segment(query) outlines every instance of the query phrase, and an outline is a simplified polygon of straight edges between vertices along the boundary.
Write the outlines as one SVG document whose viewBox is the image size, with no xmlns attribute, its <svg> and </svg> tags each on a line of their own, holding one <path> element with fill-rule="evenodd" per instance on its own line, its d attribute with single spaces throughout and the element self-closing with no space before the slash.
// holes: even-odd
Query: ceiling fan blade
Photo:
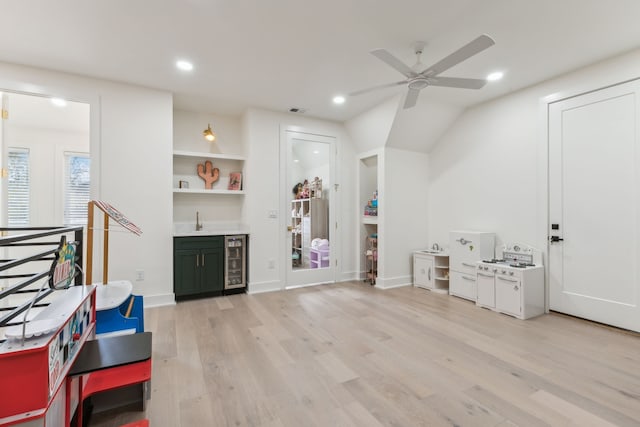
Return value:
<svg viewBox="0 0 640 427">
<path fill-rule="evenodd" d="M 495 44 L 494 40 L 490 37 L 486 35 L 482 35 L 477 38 L 440 61 L 419 74 L 429 77 L 436 76 L 472 56 L 490 47 Z"/>
<path fill-rule="evenodd" d="M 404 75 L 408 78 L 416 77 L 417 73 L 412 70 L 412 69 L 390 53 L 384 49 L 377 49 L 369 52 L 384 62 Z"/>
<path fill-rule="evenodd" d="M 429 79 L 429 86 L 437 86 L 458 88 L 473 89 L 480 89 L 487 83 L 486 80 L 480 79 L 465 78 L 445 77 L 434 77 Z"/>
<path fill-rule="evenodd" d="M 407 81 L 403 80 L 404 81 L 400 81 L 392 83 L 380 85 L 357 91 L 348 94 L 348 96 L 354 96 L 384 88 L 391 87 L 407 83 Z"/>
<path fill-rule="evenodd" d="M 404 105 L 403 107 L 404 109 L 408 109 L 413 107 L 416 105 L 420 90 L 416 89 L 408 89 L 405 99 Z"/>
</svg>

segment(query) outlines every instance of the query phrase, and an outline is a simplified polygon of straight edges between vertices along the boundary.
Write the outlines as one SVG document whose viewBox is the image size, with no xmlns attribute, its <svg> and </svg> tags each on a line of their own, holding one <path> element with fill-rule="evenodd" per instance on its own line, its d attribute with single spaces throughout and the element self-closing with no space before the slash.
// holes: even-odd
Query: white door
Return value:
<svg viewBox="0 0 640 427">
<path fill-rule="evenodd" d="M 336 189 L 335 166 L 336 149 L 334 137 L 325 136 L 289 130 L 284 130 L 281 142 L 283 168 L 284 202 L 283 210 L 286 221 L 287 240 L 285 251 L 286 269 L 285 288 L 334 282 L 337 246 L 335 211 L 335 193 Z"/>
<path fill-rule="evenodd" d="M 640 85 L 637 80 L 553 103 L 549 107 L 549 232 L 550 240 L 549 245 L 550 309 L 588 319 L 640 332 L 640 285 L 639 281 L 640 209 L 640 147 L 638 130 L 640 109 Z"/>
</svg>

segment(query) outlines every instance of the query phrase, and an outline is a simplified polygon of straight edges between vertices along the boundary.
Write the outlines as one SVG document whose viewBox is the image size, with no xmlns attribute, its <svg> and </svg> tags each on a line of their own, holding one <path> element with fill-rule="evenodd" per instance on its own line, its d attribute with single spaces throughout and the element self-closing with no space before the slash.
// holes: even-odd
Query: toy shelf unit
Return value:
<svg viewBox="0 0 640 427">
<path fill-rule="evenodd" d="M 232 195 L 241 195 L 245 194 L 243 181 L 245 157 L 237 155 L 205 153 L 177 150 L 173 151 L 173 193 Z"/>
<path fill-rule="evenodd" d="M 449 255 L 443 252 L 428 250 L 420 250 L 413 253 L 413 274 L 414 278 L 413 282 L 414 286 L 426 289 L 438 293 L 448 293 L 449 287 Z"/>
<path fill-rule="evenodd" d="M 319 243 L 315 249 L 312 244 L 310 251 L 310 268 L 325 268 L 329 267 L 330 257 L 330 249 L 328 244 Z"/>
<path fill-rule="evenodd" d="M 95 286 L 82 286 L 82 272 L 78 267 L 82 265 L 83 227 L 43 227 L 39 228 L 0 228 L 8 236 L 0 237 L 0 244 L 5 256 L 0 263 L 0 277 L 2 284 L 0 291 L 0 400 L 0 426 L 42 425 L 61 426 L 70 424 L 70 417 L 76 409 L 67 392 L 66 377 L 85 342 L 94 337 L 96 316 L 95 309 Z"/>
<path fill-rule="evenodd" d="M 378 257 L 378 242 L 377 233 L 374 233 L 366 237 L 365 265 L 366 270 L 365 277 L 365 281 L 372 285 L 376 284 L 377 275 Z"/>
<path fill-rule="evenodd" d="M 378 277 L 378 257 L 382 248 L 379 244 L 379 238 L 384 238 L 379 233 L 382 228 L 382 199 L 377 196 L 384 196 L 383 186 L 384 150 L 373 150 L 359 155 L 357 162 L 358 191 L 357 195 L 358 211 L 358 239 L 359 253 L 363 255 L 359 262 L 358 270 L 366 282 L 375 285 Z M 379 273 L 384 274 L 382 265 Z"/>
<path fill-rule="evenodd" d="M 296 199 L 291 201 L 291 220 L 290 227 L 292 235 L 292 263 L 293 267 L 304 268 L 319 268 L 323 267 L 322 258 L 326 256 L 327 266 L 328 267 L 329 248 L 328 235 L 328 205 L 326 199 L 318 198 L 307 198 L 303 199 Z M 320 243 L 314 239 L 320 239 Z M 312 247 L 316 252 L 312 253 Z"/>
</svg>

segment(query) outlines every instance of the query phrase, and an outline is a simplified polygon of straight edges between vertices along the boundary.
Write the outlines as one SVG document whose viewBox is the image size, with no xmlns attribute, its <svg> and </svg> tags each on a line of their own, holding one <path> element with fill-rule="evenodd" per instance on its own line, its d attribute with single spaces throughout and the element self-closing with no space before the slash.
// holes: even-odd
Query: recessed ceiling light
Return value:
<svg viewBox="0 0 640 427">
<path fill-rule="evenodd" d="M 333 98 L 333 102 L 336 104 L 343 104 L 345 101 L 346 100 L 344 96 L 342 96 L 338 95 L 340 96 L 336 96 Z"/>
<path fill-rule="evenodd" d="M 494 72 L 490 74 L 489 74 L 486 79 L 488 81 L 496 81 L 502 79 L 504 74 L 503 72 Z"/>
<path fill-rule="evenodd" d="M 292 160 L 296 163 L 297 163 L 300 161 L 297 159 Z"/>
<path fill-rule="evenodd" d="M 65 107 L 67 104 L 66 100 L 65 100 L 61 98 L 51 98 L 51 103 L 56 106 L 59 107 Z"/>
<path fill-rule="evenodd" d="M 181 70 L 185 71 L 189 71 L 193 70 L 193 64 L 187 61 L 184 60 L 180 60 L 176 62 L 176 67 Z"/>
<path fill-rule="evenodd" d="M 314 149 L 313 154 L 318 154 L 321 152 L 319 150 L 315 150 Z"/>
</svg>

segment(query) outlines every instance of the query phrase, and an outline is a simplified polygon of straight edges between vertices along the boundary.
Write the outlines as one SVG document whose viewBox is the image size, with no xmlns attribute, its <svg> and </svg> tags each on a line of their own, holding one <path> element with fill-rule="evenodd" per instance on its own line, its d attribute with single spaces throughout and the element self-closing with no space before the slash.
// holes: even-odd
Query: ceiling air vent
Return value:
<svg viewBox="0 0 640 427">
<path fill-rule="evenodd" d="M 307 110 L 308 109 L 296 107 L 293 107 L 289 109 L 289 112 L 301 114 L 304 114 Z"/>
</svg>

